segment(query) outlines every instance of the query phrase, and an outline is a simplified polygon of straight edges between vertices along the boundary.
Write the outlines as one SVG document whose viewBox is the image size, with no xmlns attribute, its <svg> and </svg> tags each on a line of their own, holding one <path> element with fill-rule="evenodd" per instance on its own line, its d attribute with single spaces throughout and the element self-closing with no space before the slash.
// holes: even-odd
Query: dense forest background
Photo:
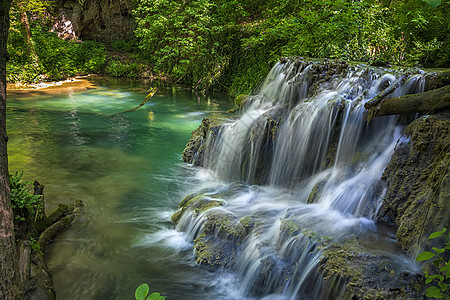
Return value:
<svg viewBox="0 0 450 300">
<path fill-rule="evenodd" d="M 450 2 L 437 0 L 329 0 L 200 0 L 186 1 L 164 0 L 132 0 L 133 33 L 125 38 L 106 42 L 82 40 L 75 35 L 62 35 L 55 27 L 58 17 L 57 1 L 41 0 L 14 0 L 11 12 L 11 24 L 8 48 L 10 59 L 7 65 L 7 82 L 34 82 L 63 79 L 72 76 L 93 73 L 103 73 L 120 77 L 140 77 L 167 78 L 192 85 L 196 89 L 202 90 L 221 89 L 234 96 L 249 92 L 259 84 L 275 61 L 284 56 L 296 56 L 351 60 L 377 65 L 389 64 L 412 67 L 448 67 L 450 63 Z M 92 0 L 77 0 L 81 7 Z"/>
</svg>

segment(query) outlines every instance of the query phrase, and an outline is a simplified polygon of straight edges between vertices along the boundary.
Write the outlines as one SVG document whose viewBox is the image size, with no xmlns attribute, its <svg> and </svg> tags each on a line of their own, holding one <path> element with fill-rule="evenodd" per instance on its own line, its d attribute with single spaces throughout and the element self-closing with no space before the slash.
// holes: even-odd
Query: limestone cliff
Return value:
<svg viewBox="0 0 450 300">
<path fill-rule="evenodd" d="M 134 23 L 132 12 L 132 0 L 83 0 L 85 1 L 71 0 L 67 1 L 57 0 L 56 5 L 58 15 L 71 21 L 77 37 L 83 40 L 93 40 L 110 43 L 116 40 L 126 40 L 133 37 Z"/>
</svg>

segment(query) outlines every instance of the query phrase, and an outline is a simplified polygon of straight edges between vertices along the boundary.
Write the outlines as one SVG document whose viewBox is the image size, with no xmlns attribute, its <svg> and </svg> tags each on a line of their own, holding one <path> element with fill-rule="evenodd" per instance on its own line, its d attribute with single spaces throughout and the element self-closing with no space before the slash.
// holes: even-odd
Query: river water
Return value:
<svg viewBox="0 0 450 300">
<path fill-rule="evenodd" d="M 49 249 L 48 265 L 53 276 L 58 299 L 132 299 L 136 287 L 145 282 L 149 284 L 152 291 L 158 291 L 172 299 L 217 299 L 230 297 L 230 290 L 234 290 L 232 277 L 224 273 L 217 274 L 199 267 L 195 262 L 191 241 L 187 241 L 182 233 L 175 230 L 169 218 L 184 195 L 194 188 L 187 180 L 193 172 L 188 165 L 180 161 L 181 153 L 191 133 L 200 123 L 203 117 L 225 111 L 231 107 L 230 101 L 223 96 L 198 96 L 188 89 L 174 85 L 162 85 L 141 81 L 126 81 L 104 78 L 89 78 L 96 88 L 77 92 L 61 89 L 61 93 L 21 93 L 9 92 L 7 111 L 9 166 L 11 173 L 23 171 L 25 180 L 37 180 L 45 186 L 46 212 L 51 213 L 60 203 L 68 204 L 80 199 L 86 204 L 83 215 L 69 230 L 59 235 Z M 159 87 L 157 94 L 141 108 L 131 112 L 119 113 L 139 105 L 150 87 Z"/>
</svg>

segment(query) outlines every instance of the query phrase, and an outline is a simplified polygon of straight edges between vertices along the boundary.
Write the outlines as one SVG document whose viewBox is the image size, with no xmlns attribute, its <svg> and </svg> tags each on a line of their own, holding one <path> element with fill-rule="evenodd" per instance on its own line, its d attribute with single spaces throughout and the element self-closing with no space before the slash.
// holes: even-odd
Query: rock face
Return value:
<svg viewBox="0 0 450 300">
<path fill-rule="evenodd" d="M 221 122 L 215 118 L 209 117 L 205 117 L 202 121 L 201 125 L 194 131 L 193 130 L 192 135 L 187 144 L 183 152 L 182 157 L 183 161 L 190 163 L 194 165 L 199 166 L 203 165 L 206 144 L 208 135 L 212 136 L 210 137 L 212 142 L 218 134 L 220 130 L 221 126 Z"/>
<path fill-rule="evenodd" d="M 127 40 L 133 38 L 134 22 L 132 14 L 132 0 L 83 0 L 85 1 L 72 0 L 66 1 L 58 0 L 56 5 L 58 14 L 62 17 L 64 17 L 72 22 L 74 31 L 79 39 L 86 40 L 94 40 L 109 43 L 118 40 Z"/>
<path fill-rule="evenodd" d="M 424 116 L 411 123 L 406 129 L 404 134 L 398 143 L 394 154 L 383 175 L 388 187 L 387 193 L 378 216 L 378 220 L 398 226 L 397 238 L 401 247 L 406 250 L 415 253 L 426 246 L 428 235 L 432 232 L 449 226 L 450 204 L 449 182 L 450 178 L 449 168 L 450 122 L 449 115 L 437 115 L 435 116 Z"/>
</svg>

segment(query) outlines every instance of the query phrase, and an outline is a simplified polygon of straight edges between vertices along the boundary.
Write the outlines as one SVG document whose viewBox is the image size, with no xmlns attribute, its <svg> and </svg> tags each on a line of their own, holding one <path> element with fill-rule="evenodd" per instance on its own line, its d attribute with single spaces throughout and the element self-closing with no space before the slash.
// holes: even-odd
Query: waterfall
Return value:
<svg viewBox="0 0 450 300">
<path fill-rule="evenodd" d="M 249 216 L 256 220 L 253 231 L 239 243 L 233 270 L 241 279 L 240 293 L 244 296 L 252 296 L 282 299 L 337 299 L 344 290 L 345 282 L 337 278 L 323 279 L 318 267 L 323 251 L 332 243 L 323 240 L 339 241 L 355 235 L 376 231 L 377 227 L 373 220 L 384 192 L 379 182 L 403 130 L 396 116 L 382 117 L 366 122 L 364 105 L 388 87 L 395 85 L 389 97 L 424 91 L 423 75 L 391 72 L 359 65 L 350 66 L 342 62 L 337 63 L 316 61 L 301 62 L 286 60 L 279 62 L 271 69 L 258 94 L 250 96 L 240 116 L 225 123 L 216 137 L 208 141 L 202 172 L 206 169 L 210 174 L 197 193 L 222 201 L 224 205 L 196 214 L 190 213 L 183 216 L 177 228 L 189 234 L 191 241 L 205 233 L 204 224 L 209 216 L 225 211 L 236 220 Z M 222 188 L 234 182 L 242 182 L 245 188 L 224 192 Z M 212 188 L 216 183 L 222 190 Z M 215 236 L 223 239 L 216 231 Z"/>
</svg>

